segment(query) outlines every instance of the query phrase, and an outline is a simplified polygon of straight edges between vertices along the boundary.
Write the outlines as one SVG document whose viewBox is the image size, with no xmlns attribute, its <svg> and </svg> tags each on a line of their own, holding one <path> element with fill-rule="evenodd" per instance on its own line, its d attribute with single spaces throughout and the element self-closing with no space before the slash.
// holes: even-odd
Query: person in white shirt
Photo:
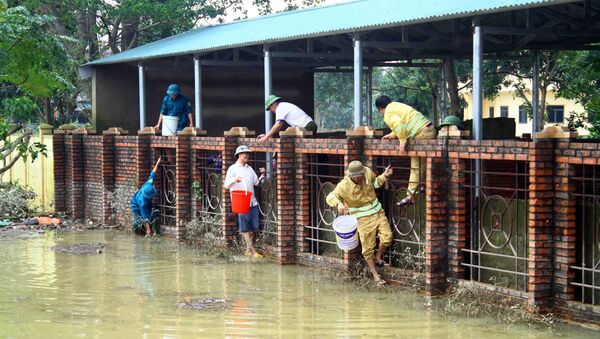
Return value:
<svg viewBox="0 0 600 339">
<path fill-rule="evenodd" d="M 265 134 L 261 134 L 257 138 L 259 142 L 264 142 L 273 135 L 282 129 L 284 125 L 284 122 L 293 127 L 301 127 L 308 131 L 312 131 L 314 136 L 317 131 L 317 125 L 310 116 L 297 106 L 291 103 L 281 101 L 281 98 L 271 94 L 265 101 L 265 109 L 275 114 L 275 122 L 270 131 Z"/>
<path fill-rule="evenodd" d="M 239 230 L 243 237 L 246 244 L 246 250 L 245 255 L 259 258 L 264 257 L 254 249 L 253 241 L 253 233 L 258 231 L 259 217 L 258 203 L 255 195 L 254 186 L 258 186 L 265 177 L 265 169 L 261 167 L 259 170 L 261 174 L 260 179 L 256 174 L 252 167 L 248 165 L 249 155 L 252 152 L 247 145 L 241 145 L 236 149 L 235 156 L 237 159 L 236 163 L 230 166 L 227 170 L 224 184 L 226 189 L 237 190 L 247 190 L 252 193 L 250 204 L 250 211 L 245 214 L 238 214 Z"/>
</svg>

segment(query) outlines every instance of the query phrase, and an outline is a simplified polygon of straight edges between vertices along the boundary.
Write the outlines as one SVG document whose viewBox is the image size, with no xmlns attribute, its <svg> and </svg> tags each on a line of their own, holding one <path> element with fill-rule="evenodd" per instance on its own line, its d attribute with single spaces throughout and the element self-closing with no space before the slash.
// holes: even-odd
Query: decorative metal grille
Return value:
<svg viewBox="0 0 600 339">
<path fill-rule="evenodd" d="M 259 229 L 257 241 L 272 246 L 277 246 L 278 215 L 276 170 L 277 168 L 277 153 L 269 153 L 253 152 L 250 164 L 260 177 L 260 168 L 271 169 L 267 171 L 265 179 L 255 188 L 256 198 L 259 204 Z M 267 166 L 267 161 L 270 161 L 271 166 Z M 271 154 L 271 159 L 266 158 Z"/>
<path fill-rule="evenodd" d="M 575 295 L 576 299 L 584 303 L 595 305 L 600 305 L 600 166 L 582 165 L 577 168 L 576 175 L 573 179 L 576 186 L 576 191 L 573 195 L 576 201 L 576 219 L 577 235 L 576 246 L 577 252 L 575 265 L 570 268 L 576 272 L 574 281 L 570 282 L 575 288 Z"/>
<path fill-rule="evenodd" d="M 468 208 L 471 212 L 468 224 L 470 228 L 469 237 L 469 248 L 463 250 L 466 254 L 462 265 L 469 267 L 468 274 L 471 280 L 487 283 L 522 291 L 527 291 L 528 275 L 528 231 L 529 163 L 520 161 L 502 161 L 490 160 L 482 162 L 480 175 L 481 179 L 481 187 L 476 187 L 476 178 L 475 165 L 471 164 L 471 170 L 465 171 L 468 178 L 466 186 L 468 197 Z"/>
<path fill-rule="evenodd" d="M 195 214 L 197 218 L 215 225 L 222 225 L 222 217 L 223 213 L 221 208 L 222 194 L 222 160 L 220 152 L 197 151 L 195 161 L 195 168 L 199 177 L 192 184 L 193 195 L 196 201 L 196 209 Z"/>
<path fill-rule="evenodd" d="M 374 166 L 378 174 L 382 173 L 388 165 L 392 165 L 394 173 L 386 183 L 384 187 L 379 189 L 378 196 L 386 212 L 393 234 L 393 242 L 386 252 L 384 258 L 391 266 L 418 271 L 424 271 L 425 265 L 425 186 L 424 159 L 420 165 L 421 174 L 416 194 L 414 196 L 414 204 L 398 205 L 401 200 L 407 196 L 407 190 L 410 172 L 410 159 L 406 157 L 376 157 L 374 161 Z"/>
<path fill-rule="evenodd" d="M 337 246 L 335 234 L 332 228 L 332 223 L 337 215 L 337 209 L 326 204 L 326 196 L 334 189 L 336 184 L 344 177 L 344 167 L 343 156 L 335 155 L 311 154 L 306 156 L 308 157 L 308 165 L 309 171 L 308 175 L 310 182 L 310 206 L 311 224 L 304 227 L 308 230 L 308 236 L 305 237 L 309 244 L 310 253 L 320 255 L 343 258 L 343 253 Z"/>
<path fill-rule="evenodd" d="M 161 226 L 174 226 L 176 223 L 176 166 L 175 151 L 170 149 L 169 150 L 159 149 L 157 153 L 161 156 L 163 160 L 159 168 L 160 181 L 159 202 L 157 206 L 160 214 L 159 219 Z"/>
</svg>

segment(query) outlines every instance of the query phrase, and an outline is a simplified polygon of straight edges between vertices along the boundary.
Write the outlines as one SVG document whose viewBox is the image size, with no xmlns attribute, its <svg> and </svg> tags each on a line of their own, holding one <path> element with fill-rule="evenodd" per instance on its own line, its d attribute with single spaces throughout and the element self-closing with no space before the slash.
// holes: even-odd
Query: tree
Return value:
<svg viewBox="0 0 600 339">
<path fill-rule="evenodd" d="M 570 127 L 574 128 L 581 127 L 585 127 L 586 121 L 592 124 L 589 128 L 590 136 L 594 138 L 600 138 L 600 51 L 571 51 L 562 53 L 557 60 L 557 66 L 558 70 L 555 83 L 557 87 L 557 95 L 564 98 L 575 100 L 583 106 L 586 112 L 571 112 L 571 120 Z"/>
<path fill-rule="evenodd" d="M 60 37 L 47 33 L 45 28 L 53 20 L 46 16 L 34 15 L 23 7 L 8 8 L 5 3 L 0 3 L 0 71 L 0 144 L 0 160 L 4 160 L 10 153 L 17 152 L 12 160 L 0 168 L 0 175 L 8 170 L 18 159 L 30 157 L 33 161 L 39 154 L 45 154 L 46 147 L 39 143 L 30 144 L 32 129 L 25 128 L 25 124 L 40 119 L 39 101 L 49 96 L 54 92 L 66 89 L 71 85 L 62 72 L 63 61 L 67 59 L 67 55 Z"/>
</svg>

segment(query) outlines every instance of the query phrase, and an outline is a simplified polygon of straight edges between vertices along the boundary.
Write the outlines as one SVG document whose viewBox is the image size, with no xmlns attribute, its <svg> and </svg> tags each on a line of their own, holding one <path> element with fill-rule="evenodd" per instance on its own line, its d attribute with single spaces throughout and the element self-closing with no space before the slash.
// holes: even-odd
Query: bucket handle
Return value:
<svg viewBox="0 0 600 339">
<path fill-rule="evenodd" d="M 245 195 L 248 195 L 248 187 L 245 181 L 243 180 L 239 183 L 243 184 L 245 193 Z"/>
</svg>

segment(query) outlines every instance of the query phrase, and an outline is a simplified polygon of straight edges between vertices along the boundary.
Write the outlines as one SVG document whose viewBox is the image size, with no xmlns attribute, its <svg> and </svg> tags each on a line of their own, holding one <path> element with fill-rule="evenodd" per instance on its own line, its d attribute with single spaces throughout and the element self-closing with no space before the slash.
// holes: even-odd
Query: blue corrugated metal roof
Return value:
<svg viewBox="0 0 600 339">
<path fill-rule="evenodd" d="M 88 65 L 115 63 L 202 52 L 281 41 L 351 32 L 365 31 L 379 28 L 459 17 L 561 3 L 574 2 L 573 0 L 420 0 L 416 1 L 406 0 L 359 0 L 327 6 L 310 8 L 276 14 L 211 26 L 196 29 L 88 63 Z"/>
</svg>

